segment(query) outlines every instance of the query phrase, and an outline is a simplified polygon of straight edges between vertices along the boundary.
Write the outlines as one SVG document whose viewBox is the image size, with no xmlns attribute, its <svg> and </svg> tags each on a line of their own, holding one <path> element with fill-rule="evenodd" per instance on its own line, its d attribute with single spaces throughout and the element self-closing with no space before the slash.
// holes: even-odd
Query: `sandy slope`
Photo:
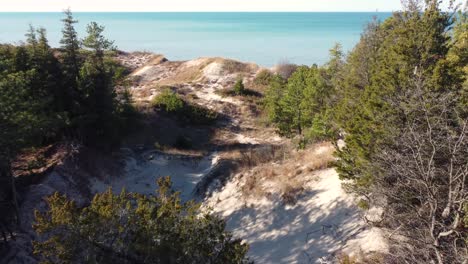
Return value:
<svg viewBox="0 0 468 264">
<path fill-rule="evenodd" d="M 130 192 L 152 195 L 157 188 L 156 182 L 159 177 L 171 176 L 171 180 L 173 184 L 173 189 L 181 192 L 181 197 L 184 202 L 193 198 L 193 191 L 196 185 L 213 167 L 216 163 L 217 159 L 216 153 L 201 158 L 164 154 L 160 152 L 149 152 L 139 156 L 129 154 L 126 158 L 125 172 L 118 177 L 112 177 L 102 180 L 94 179 L 91 185 L 91 189 L 92 193 L 98 193 L 107 190 L 110 186 L 114 192 L 118 193 L 123 189 Z"/>
<path fill-rule="evenodd" d="M 271 177 L 261 179 L 263 185 L 268 187 L 269 195 L 262 197 L 246 195 L 242 188 L 249 174 L 238 174 L 221 189 L 205 201 L 205 206 L 210 208 L 227 220 L 228 228 L 233 231 L 235 235 L 244 239 L 251 245 L 249 254 L 256 263 L 334 263 L 334 254 L 343 252 L 349 254 L 387 251 L 387 245 L 380 230 L 367 227 L 361 217 L 360 212 L 355 206 L 355 198 L 344 192 L 335 169 L 325 169 L 311 172 L 306 171 L 299 176 L 304 182 L 304 189 L 295 204 L 291 205 L 285 204 L 276 191 L 279 185 L 284 184 Z M 324 147 L 320 147 L 314 152 L 321 152 Z M 280 179 L 286 180 L 285 176 L 279 175 Z"/>
</svg>

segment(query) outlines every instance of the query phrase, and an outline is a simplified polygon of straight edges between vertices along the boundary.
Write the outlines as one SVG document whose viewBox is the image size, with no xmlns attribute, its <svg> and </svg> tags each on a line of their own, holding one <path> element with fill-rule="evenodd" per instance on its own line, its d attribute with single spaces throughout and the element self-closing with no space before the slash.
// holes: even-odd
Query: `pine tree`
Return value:
<svg viewBox="0 0 468 264">
<path fill-rule="evenodd" d="M 264 102 L 264 107 L 269 119 L 271 123 L 277 123 L 281 121 L 282 115 L 282 108 L 280 102 L 282 98 L 285 91 L 285 82 L 283 78 L 279 75 L 274 75 L 271 80 L 268 89 L 266 90 Z"/>
<path fill-rule="evenodd" d="M 297 132 L 301 137 L 306 124 L 309 117 L 305 115 L 303 100 L 304 100 L 304 92 L 307 86 L 307 80 L 309 73 L 309 68 L 305 66 L 300 66 L 296 70 L 288 80 L 288 82 L 284 96 L 281 101 L 282 110 L 283 112 L 282 119 L 278 125 L 280 133 L 287 136 L 294 136 Z"/>
<path fill-rule="evenodd" d="M 246 92 L 243 82 L 242 78 L 239 78 L 236 82 L 234 86 L 233 91 L 235 95 L 244 95 Z"/>
<path fill-rule="evenodd" d="M 79 88 L 84 96 L 84 113 L 82 117 L 80 126 L 84 130 L 85 136 L 90 144 L 104 143 L 112 145 L 118 139 L 112 126 L 115 124 L 115 110 L 117 106 L 116 98 L 116 94 L 114 90 L 113 75 L 105 61 L 105 52 L 113 49 L 113 42 L 106 39 L 103 35 L 104 27 L 100 26 L 96 23 L 92 21 L 87 27 L 88 36 L 83 41 L 83 46 L 87 49 L 88 53 L 86 60 L 80 70 L 80 78 Z"/>
<path fill-rule="evenodd" d="M 464 179 L 468 176 L 466 138 L 467 127 L 466 110 L 463 106 L 463 84 L 466 79 L 462 69 L 464 65 L 464 43 L 456 40 L 466 32 L 460 24 L 451 32 L 454 15 L 440 10 L 439 1 L 409 1 L 407 10 L 397 13 L 382 23 L 372 23 L 347 59 L 336 87 L 338 103 L 334 106 L 334 122 L 343 132 L 346 145 L 338 151 L 337 169 L 341 178 L 354 180 L 348 187 L 369 201 L 370 205 L 385 208 L 383 223 L 390 228 L 398 228 L 397 233 L 409 242 L 399 241 L 393 245 L 389 261 L 416 263 L 462 263 L 468 254 L 466 247 L 466 237 L 456 230 L 460 230 L 463 204 L 468 200 Z"/>
<path fill-rule="evenodd" d="M 63 57 L 63 65 L 67 78 L 71 83 L 75 81 L 75 87 L 79 74 L 80 65 L 80 61 L 79 54 L 80 44 L 77 33 L 73 25 L 79 22 L 73 18 L 73 15 L 70 9 L 64 10 L 65 18 L 61 21 L 64 23 L 64 27 L 62 30 L 63 35 L 60 43 L 64 52 Z"/>
</svg>

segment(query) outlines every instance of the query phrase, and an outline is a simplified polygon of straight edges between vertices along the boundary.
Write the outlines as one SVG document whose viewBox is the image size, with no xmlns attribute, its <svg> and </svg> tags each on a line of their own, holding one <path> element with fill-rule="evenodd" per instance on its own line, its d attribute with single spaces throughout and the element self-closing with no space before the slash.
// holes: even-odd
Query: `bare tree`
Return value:
<svg viewBox="0 0 468 264">
<path fill-rule="evenodd" d="M 275 67 L 275 73 L 279 74 L 282 78 L 287 80 L 296 70 L 298 67 L 297 65 L 289 62 L 288 60 L 284 59 L 285 60 L 281 60 Z"/>
<path fill-rule="evenodd" d="M 404 117 L 401 134 L 382 150 L 376 159 L 382 173 L 376 180 L 375 192 L 385 196 L 385 222 L 399 234 L 398 241 L 393 248 L 394 261 L 401 263 L 465 263 L 468 258 L 468 235 L 462 219 L 468 213 L 463 210 L 468 203 L 468 138 L 468 118 L 459 116 L 457 109 L 457 93 L 451 92 L 437 93 L 425 90 L 422 79 L 416 78 L 415 87 L 394 102 L 400 106 Z"/>
</svg>

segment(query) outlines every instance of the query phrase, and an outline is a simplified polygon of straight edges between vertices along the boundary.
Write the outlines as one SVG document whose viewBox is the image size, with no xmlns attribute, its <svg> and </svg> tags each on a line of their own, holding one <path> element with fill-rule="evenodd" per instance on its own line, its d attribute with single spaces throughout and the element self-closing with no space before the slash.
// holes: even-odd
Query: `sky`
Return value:
<svg viewBox="0 0 468 264">
<path fill-rule="evenodd" d="M 401 9 L 400 0 L 0 0 L 0 12 L 8 12 L 12 11 L 29 12 L 61 11 L 69 6 L 75 12 L 98 11 L 105 11 L 112 12 L 118 11 L 155 12 L 178 11 L 182 12 L 187 11 L 197 12 L 198 11 L 307 11 L 323 12 L 332 11 L 354 12 L 361 11 L 395 11 Z"/>
</svg>

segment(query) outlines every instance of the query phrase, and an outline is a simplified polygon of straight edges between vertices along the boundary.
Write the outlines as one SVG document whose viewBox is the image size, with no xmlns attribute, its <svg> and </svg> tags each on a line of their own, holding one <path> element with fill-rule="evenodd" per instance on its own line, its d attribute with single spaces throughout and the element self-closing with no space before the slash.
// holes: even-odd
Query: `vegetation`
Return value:
<svg viewBox="0 0 468 264">
<path fill-rule="evenodd" d="M 171 89 L 167 88 L 168 89 L 164 89 L 162 93 L 154 98 L 153 103 L 154 106 L 162 108 L 164 111 L 169 112 L 182 112 L 184 108 L 185 102 L 174 92 Z"/>
<path fill-rule="evenodd" d="M 185 122 L 190 123 L 196 125 L 209 125 L 214 123 L 218 119 L 218 115 L 216 112 L 201 106 L 188 103 L 182 99 L 174 92 L 169 88 L 162 91 L 162 93 L 155 97 L 152 105 L 168 113 L 174 114 L 177 117 Z"/>
<path fill-rule="evenodd" d="M 94 23 L 89 24 L 87 31 L 88 35 L 83 41 L 79 40 L 74 27 L 75 22 L 70 11 L 65 11 L 63 37 L 61 41 L 62 46 L 60 50 L 54 50 L 49 46 L 45 29 L 41 28 L 37 29 L 31 26 L 26 35 L 26 42 L 21 46 L 0 45 L 0 190 L 1 214 L 8 217 L 2 218 L 2 226 L 12 223 L 4 219 L 13 219 L 17 208 L 15 184 L 11 170 L 11 163 L 21 149 L 52 143 L 63 140 L 71 141 L 95 147 L 102 150 L 108 150 L 118 145 L 120 139 L 130 125 L 134 112 L 128 97 L 123 94 L 118 97 L 114 87 L 123 80 L 122 67 L 111 58 L 112 43 L 103 36 L 104 28 Z M 16 223 L 21 221 L 16 213 Z"/>
<path fill-rule="evenodd" d="M 355 48 L 345 57 L 339 44 L 332 48 L 330 61 L 322 66 L 299 66 L 284 62 L 277 66 L 276 75 L 266 72 L 259 73 L 253 83 L 269 86 L 264 97 L 264 111 L 281 136 L 299 139 L 300 148 L 313 141 L 329 140 L 336 142 L 343 139 L 345 144 L 336 147 L 336 169 L 350 191 L 359 195 L 359 207 L 366 210 L 376 207 L 382 208 L 384 213 L 380 224 L 395 232 L 389 254 L 382 257 L 387 263 L 466 263 L 468 253 L 468 13 L 441 12 L 441 1 L 405 1 L 404 11 L 395 13 L 385 21 L 374 21 L 369 24 Z M 21 149 L 66 139 L 106 150 L 116 146 L 132 119 L 133 112 L 128 93 L 117 93 L 114 87 L 123 85 L 124 69 L 111 59 L 114 44 L 103 36 L 104 28 L 95 23 L 88 24 L 86 37 L 80 41 L 74 28 L 75 21 L 68 10 L 65 15 L 61 50 L 52 50 L 48 43 L 45 29 L 30 27 L 24 46 L 0 45 L 0 202 L 0 228 L 19 220 L 15 184 L 11 170 L 11 162 Z M 35 251 L 49 263 L 104 262 L 135 263 L 244 263 L 247 247 L 224 230 L 224 222 L 213 216 L 202 213 L 195 202 L 181 203 L 178 194 L 169 193 L 170 181 L 160 180 L 160 189 L 155 197 L 124 193 L 113 195 L 111 191 L 96 196 L 88 207 L 81 208 L 58 193 L 48 199 L 49 211 L 36 214 L 36 231 L 43 236 L 35 245 Z M 169 88 L 154 99 L 155 107 L 191 124 L 206 125 L 217 121 L 217 113 L 184 100 Z M 253 193 L 256 179 L 286 175 L 285 171 L 301 175 L 302 171 L 285 166 L 278 173 L 265 165 L 264 170 L 247 182 L 245 192 Z M 295 182 L 286 182 L 282 198 L 292 204 L 302 190 L 299 179 Z M 243 96 L 252 94 L 239 78 L 229 95 Z M 324 168 L 335 159 L 316 157 L 308 164 L 310 168 Z M 175 142 L 179 147 L 189 148 L 193 142 L 182 136 Z M 342 263 L 355 263 L 354 259 L 343 256 Z M 232 62 L 226 66 L 234 69 L 240 64 Z"/>
<path fill-rule="evenodd" d="M 270 70 L 264 69 L 263 69 L 256 75 L 254 80 L 254 84 L 264 86 L 268 86 L 270 83 L 274 75 Z"/>
<path fill-rule="evenodd" d="M 467 136 L 468 117 L 467 106 L 468 24 L 467 13 L 441 12 L 439 1 L 407 1 L 404 12 L 398 12 L 384 22 L 375 21 L 369 24 L 359 43 L 345 60 L 339 46 L 331 49 L 331 61 L 322 67 L 299 67 L 287 80 L 279 77 L 272 79 L 265 101 L 265 108 L 272 123 L 276 124 L 280 134 L 301 139 L 322 139 L 329 138 L 333 140 L 344 139 L 346 145 L 337 151 L 337 169 L 341 178 L 353 182 L 347 186 L 362 197 L 360 204 L 362 208 L 381 207 L 385 213 L 382 224 L 397 232 L 399 239 L 394 242 L 386 261 L 400 263 L 461 263 L 468 258 L 467 233 L 462 220 L 467 217 L 464 208 L 468 202 L 468 143 Z"/>
<path fill-rule="evenodd" d="M 331 100 L 330 97 L 332 87 L 327 84 L 324 76 L 325 72 L 316 66 L 309 67 L 300 65 L 287 81 L 286 81 L 278 75 L 273 77 L 271 81 L 271 85 L 266 94 L 265 101 L 265 108 L 271 122 L 277 125 L 279 134 L 289 137 L 293 137 L 297 135 L 301 136 L 301 142 L 312 139 L 316 140 L 324 138 L 329 133 L 325 121 L 327 117 Z"/>
<path fill-rule="evenodd" d="M 244 95 L 246 91 L 245 86 L 244 88 L 243 80 L 239 78 L 236 82 L 233 88 L 233 93 L 236 95 Z"/>
<path fill-rule="evenodd" d="M 170 192 L 171 180 L 167 177 L 158 179 L 159 188 L 155 196 L 148 196 L 123 192 L 118 195 L 113 195 L 111 190 L 101 194 L 96 195 L 89 206 L 80 208 L 72 201 L 57 193 L 46 199 L 50 210 L 44 213 L 36 212 L 36 223 L 34 227 L 43 239 L 34 243 L 35 253 L 43 257 L 44 263 L 205 263 L 248 263 L 246 256 L 248 246 L 237 239 L 233 239 L 231 233 L 224 231 L 226 222 L 200 210 L 200 205 L 193 202 L 181 203 L 179 193 Z"/>
<path fill-rule="evenodd" d="M 232 88 L 228 89 L 225 89 L 218 91 L 222 97 L 232 96 L 236 96 L 249 97 L 253 98 L 256 97 L 260 97 L 261 95 L 260 93 L 254 90 L 246 88 L 243 81 L 242 77 L 239 77 Z"/>
</svg>

